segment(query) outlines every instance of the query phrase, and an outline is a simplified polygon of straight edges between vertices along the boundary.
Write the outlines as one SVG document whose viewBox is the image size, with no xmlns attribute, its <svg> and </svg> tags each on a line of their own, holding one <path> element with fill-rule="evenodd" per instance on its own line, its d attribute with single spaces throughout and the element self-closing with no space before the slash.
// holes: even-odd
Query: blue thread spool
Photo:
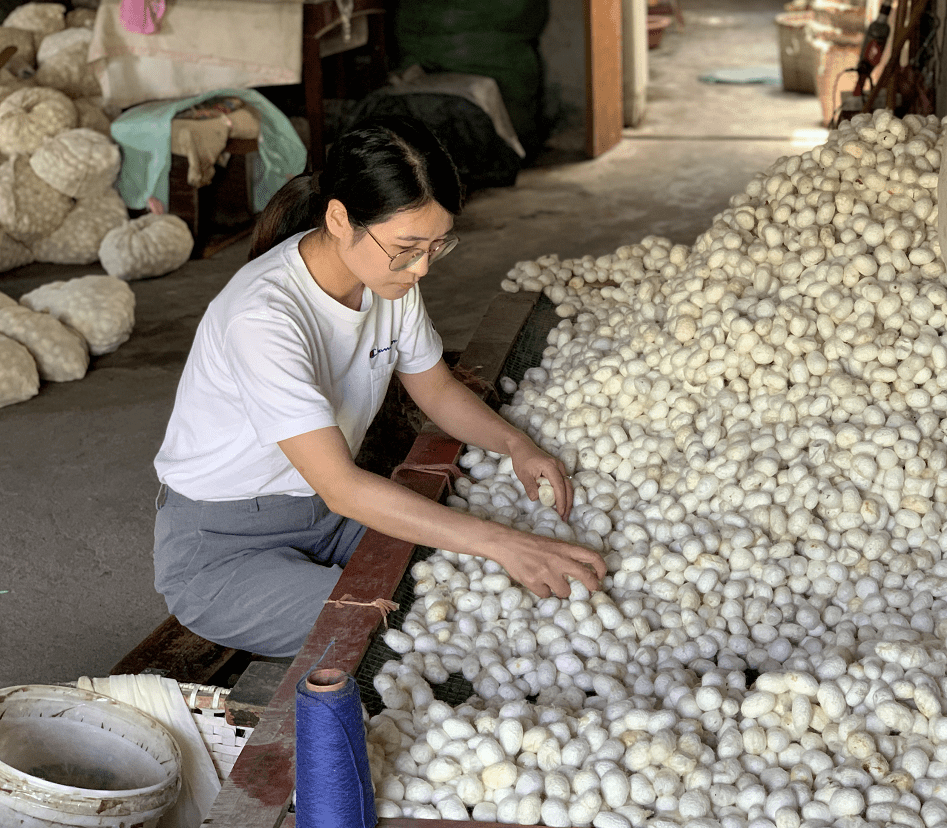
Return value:
<svg viewBox="0 0 947 828">
<path fill-rule="evenodd" d="M 297 684 L 296 703 L 296 828 L 374 828 L 377 820 L 365 735 L 361 701 L 357 683 L 339 669 L 316 669 Z"/>
</svg>

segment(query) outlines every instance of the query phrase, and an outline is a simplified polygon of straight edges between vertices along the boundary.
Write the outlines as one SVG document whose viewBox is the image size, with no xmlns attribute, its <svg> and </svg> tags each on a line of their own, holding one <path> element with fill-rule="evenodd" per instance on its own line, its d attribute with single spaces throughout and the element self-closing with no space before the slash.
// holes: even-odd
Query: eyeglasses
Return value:
<svg viewBox="0 0 947 828">
<path fill-rule="evenodd" d="M 365 225 L 360 225 L 390 259 L 389 269 L 396 272 L 410 268 L 427 255 L 429 264 L 444 256 L 456 247 L 459 241 L 457 236 L 449 236 L 433 245 L 429 249 L 413 248 L 402 251 L 394 255 L 388 254 L 384 247 Z"/>
</svg>

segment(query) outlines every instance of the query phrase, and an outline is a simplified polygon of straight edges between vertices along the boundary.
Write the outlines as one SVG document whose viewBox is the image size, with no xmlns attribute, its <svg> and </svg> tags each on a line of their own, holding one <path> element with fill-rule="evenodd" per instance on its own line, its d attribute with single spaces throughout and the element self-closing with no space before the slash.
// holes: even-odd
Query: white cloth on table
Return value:
<svg viewBox="0 0 947 828">
<path fill-rule="evenodd" d="M 302 4 L 295 2 L 247 2 L 243 0 L 176 0 L 169 2 L 159 31 L 153 34 L 138 34 L 127 31 L 120 20 L 121 0 L 102 0 L 96 16 L 89 58 L 101 86 L 104 106 L 113 110 L 127 108 L 146 101 L 180 98 L 222 88 L 244 88 L 300 83 L 302 74 Z"/>
</svg>

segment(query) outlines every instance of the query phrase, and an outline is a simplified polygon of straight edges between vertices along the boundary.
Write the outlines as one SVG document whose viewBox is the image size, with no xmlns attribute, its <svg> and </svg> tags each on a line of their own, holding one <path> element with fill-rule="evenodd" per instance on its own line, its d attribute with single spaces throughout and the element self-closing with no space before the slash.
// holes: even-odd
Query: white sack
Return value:
<svg viewBox="0 0 947 828">
<path fill-rule="evenodd" d="M 193 237 L 186 223 L 179 217 L 169 214 L 157 214 L 149 213 L 115 228 L 107 233 L 99 250 L 99 259 L 108 274 L 127 280 L 164 275 L 177 269 L 189 259 L 194 243 Z"/>
<path fill-rule="evenodd" d="M 105 193 L 115 182 L 121 168 L 121 152 L 116 142 L 92 129 L 76 128 L 61 133 L 45 141 L 29 159 L 30 166 L 39 177 L 59 192 L 76 199 L 94 197 Z"/>
<path fill-rule="evenodd" d="M 0 407 L 10 405 L 27 400 L 38 393 L 40 381 L 36 363 L 28 349 L 15 340 L 0 334 Z"/>
<path fill-rule="evenodd" d="M 47 313 L 80 333 L 86 339 L 91 354 L 100 355 L 114 351 L 130 337 L 134 324 L 135 295 L 126 282 L 114 277 L 102 275 L 91 275 L 64 281 L 55 281 L 42 286 L 22 296 L 19 303 L 34 311 Z"/>
<path fill-rule="evenodd" d="M 22 305 L 0 308 L 0 332 L 26 347 L 35 361 L 42 379 L 59 382 L 81 379 L 86 373 L 89 362 L 88 346 L 82 336 L 46 313 L 37 313 Z"/>
<path fill-rule="evenodd" d="M 59 228 L 75 204 L 72 199 L 56 190 L 38 177 L 31 167 L 29 158 L 23 154 L 9 159 L 0 166 L 0 224 L 7 233 L 18 241 L 28 244 L 36 241 Z"/>
</svg>

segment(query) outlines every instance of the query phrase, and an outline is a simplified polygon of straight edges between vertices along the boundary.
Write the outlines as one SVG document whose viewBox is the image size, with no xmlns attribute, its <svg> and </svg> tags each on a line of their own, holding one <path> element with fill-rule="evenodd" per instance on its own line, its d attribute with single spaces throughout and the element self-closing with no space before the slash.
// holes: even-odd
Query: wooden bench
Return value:
<svg viewBox="0 0 947 828">
<path fill-rule="evenodd" d="M 126 674 L 155 673 L 180 682 L 229 687 L 233 685 L 232 677 L 241 673 L 253 658 L 252 654 L 215 644 L 201 637 L 182 626 L 175 617 L 171 616 L 112 667 L 110 674 L 115 675 Z"/>
</svg>

